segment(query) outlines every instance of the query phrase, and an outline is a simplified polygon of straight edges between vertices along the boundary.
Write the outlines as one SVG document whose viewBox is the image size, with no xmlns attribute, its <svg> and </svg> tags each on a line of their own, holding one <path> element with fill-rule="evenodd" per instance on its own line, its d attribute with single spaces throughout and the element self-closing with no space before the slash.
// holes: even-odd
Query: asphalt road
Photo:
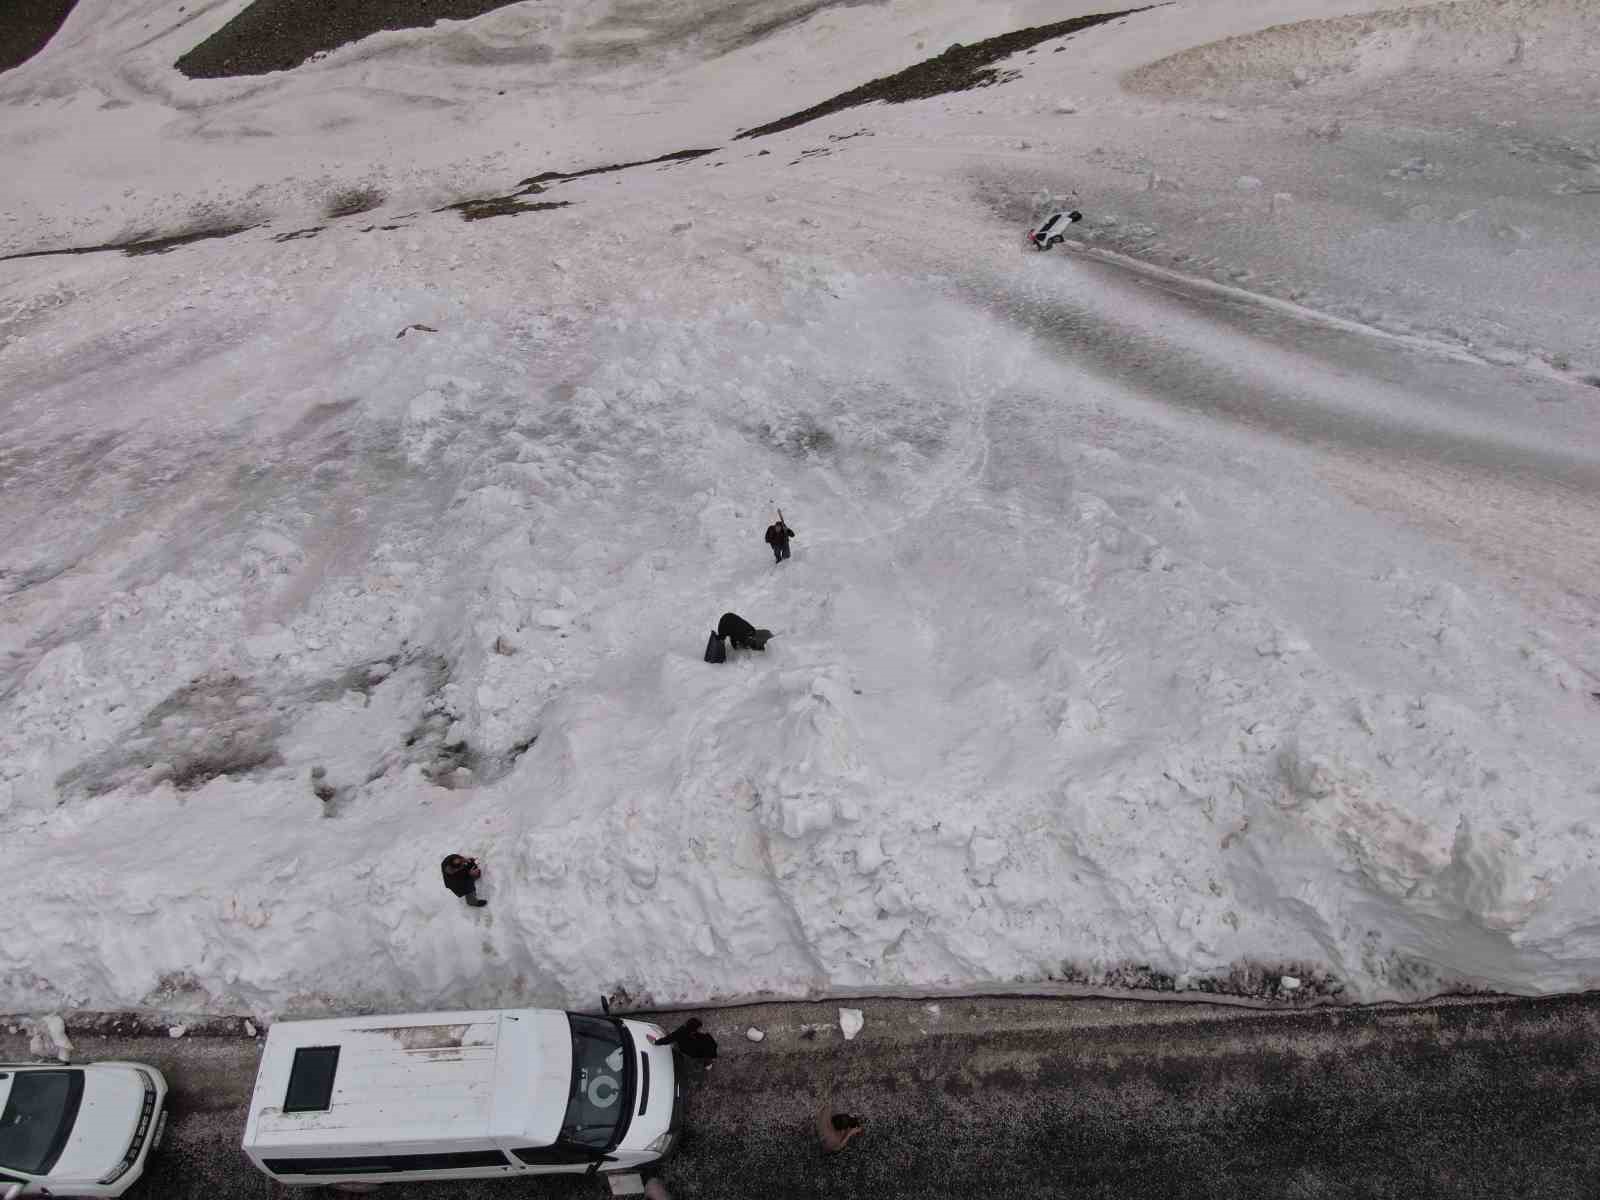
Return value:
<svg viewBox="0 0 1600 1200">
<path fill-rule="evenodd" d="M 1600 994 L 1561 998 L 1472 1000 L 1405 1008 L 1257 1012 L 1204 1005 L 1092 1000 L 944 1000 L 935 1014 L 918 1001 L 865 1002 L 866 1029 L 845 1042 L 832 1005 L 769 1006 L 702 1013 L 722 1044 L 722 1058 L 690 1098 L 688 1138 L 664 1173 L 676 1200 L 688 1198 L 912 1197 L 1407 1197 L 1593 1197 L 1600 1194 Z M 320 1194 L 281 1188 L 255 1173 L 237 1149 L 259 1046 L 245 1038 L 101 1039 L 79 1034 L 78 1058 L 132 1058 L 160 1065 L 174 1087 L 167 1142 L 130 1200 L 236 1200 Z M 394 1200 L 596 1197 L 608 1194 L 599 1180 L 398 1185 L 383 1191 Z M 821 1156 L 808 1124 L 823 1087 L 866 1122 L 868 1132 L 835 1158 Z M 20 1038 L 0 1036 L 0 1056 L 25 1051 Z M 743 1036 L 752 1023 L 768 1034 L 758 1045 Z"/>
</svg>

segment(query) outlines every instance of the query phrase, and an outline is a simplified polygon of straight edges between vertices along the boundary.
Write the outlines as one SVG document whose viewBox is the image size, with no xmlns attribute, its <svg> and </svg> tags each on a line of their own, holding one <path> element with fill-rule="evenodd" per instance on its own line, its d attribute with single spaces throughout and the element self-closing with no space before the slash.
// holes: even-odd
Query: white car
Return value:
<svg viewBox="0 0 1600 1200">
<path fill-rule="evenodd" d="M 1064 241 L 1064 231 L 1070 225 L 1083 219 L 1083 214 L 1075 210 L 1067 212 L 1056 212 L 1051 214 L 1037 227 L 1029 232 L 1029 240 L 1039 251 L 1047 250 Z"/>
<path fill-rule="evenodd" d="M 157 1068 L 131 1062 L 105 1062 L 79 1065 L 0 1063 L 0 1200 L 19 1200 L 24 1197 L 120 1197 L 141 1177 L 148 1156 L 164 1135 L 167 1083 Z"/>
</svg>

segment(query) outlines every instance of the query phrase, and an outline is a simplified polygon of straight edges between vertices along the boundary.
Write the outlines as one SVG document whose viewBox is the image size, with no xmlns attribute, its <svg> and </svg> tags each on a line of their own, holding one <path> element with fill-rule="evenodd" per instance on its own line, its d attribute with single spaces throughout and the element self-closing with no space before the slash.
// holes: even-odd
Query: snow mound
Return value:
<svg viewBox="0 0 1600 1200">
<path fill-rule="evenodd" d="M 1311 86 L 1321 92 L 1376 84 L 1391 76 L 1420 72 L 1488 73 L 1503 70 L 1558 73 L 1591 70 L 1600 45 L 1600 12 L 1586 0 L 1462 0 L 1452 2 L 1277 26 L 1189 49 L 1129 71 L 1123 78 L 1124 86 L 1135 93 L 1241 100 L 1263 92 L 1274 93 Z"/>
</svg>

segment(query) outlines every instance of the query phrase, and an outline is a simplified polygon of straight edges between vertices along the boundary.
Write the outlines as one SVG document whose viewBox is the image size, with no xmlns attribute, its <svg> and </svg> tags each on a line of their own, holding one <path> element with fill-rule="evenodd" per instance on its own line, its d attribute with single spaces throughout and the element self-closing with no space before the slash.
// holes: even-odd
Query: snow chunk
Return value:
<svg viewBox="0 0 1600 1200">
<path fill-rule="evenodd" d="M 170 1038 L 175 1039 L 179 1039 L 185 1036 L 188 1031 L 187 1025 L 177 1024 L 169 1027 L 167 1031 Z"/>
<path fill-rule="evenodd" d="M 64 1063 L 69 1061 L 74 1046 L 67 1034 L 64 1020 L 59 1014 L 49 1014 L 41 1019 L 42 1030 L 30 1038 L 30 1053 L 38 1057 L 52 1055 Z"/>
<path fill-rule="evenodd" d="M 1263 182 L 1260 178 L 1249 175 L 1242 175 L 1235 180 L 1235 187 L 1240 190 L 1247 191 L 1251 191 L 1258 190 L 1263 187 Z"/>
<path fill-rule="evenodd" d="M 750 1042 L 755 1043 L 762 1042 L 766 1036 L 765 1031 L 753 1026 L 747 1029 L 745 1035 Z"/>
<path fill-rule="evenodd" d="M 861 1010 L 848 1008 L 839 1008 L 839 1025 L 846 1040 L 854 1039 L 864 1026 L 864 1018 Z"/>
</svg>

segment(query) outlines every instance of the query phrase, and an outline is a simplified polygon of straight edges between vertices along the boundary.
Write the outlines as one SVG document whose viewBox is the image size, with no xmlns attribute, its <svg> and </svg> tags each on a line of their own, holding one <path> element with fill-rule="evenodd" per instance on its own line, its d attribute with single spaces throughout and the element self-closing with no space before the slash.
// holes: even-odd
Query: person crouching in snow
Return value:
<svg viewBox="0 0 1600 1200">
<path fill-rule="evenodd" d="M 764 650 L 766 643 L 773 635 L 770 630 L 755 627 L 746 620 L 732 612 L 725 612 L 720 619 L 716 632 L 719 637 L 728 639 L 732 646 L 736 649 Z"/>
<path fill-rule="evenodd" d="M 444 884 L 450 892 L 464 899 L 470 907 L 486 907 L 487 901 L 476 896 L 476 880 L 481 877 L 481 868 L 476 859 L 452 853 L 446 856 L 441 863 Z"/>
<path fill-rule="evenodd" d="M 775 563 L 780 563 L 790 557 L 789 542 L 796 535 L 792 528 L 787 526 L 780 512 L 778 521 L 768 527 L 765 534 L 765 541 L 772 549 L 775 556 Z"/>
</svg>

